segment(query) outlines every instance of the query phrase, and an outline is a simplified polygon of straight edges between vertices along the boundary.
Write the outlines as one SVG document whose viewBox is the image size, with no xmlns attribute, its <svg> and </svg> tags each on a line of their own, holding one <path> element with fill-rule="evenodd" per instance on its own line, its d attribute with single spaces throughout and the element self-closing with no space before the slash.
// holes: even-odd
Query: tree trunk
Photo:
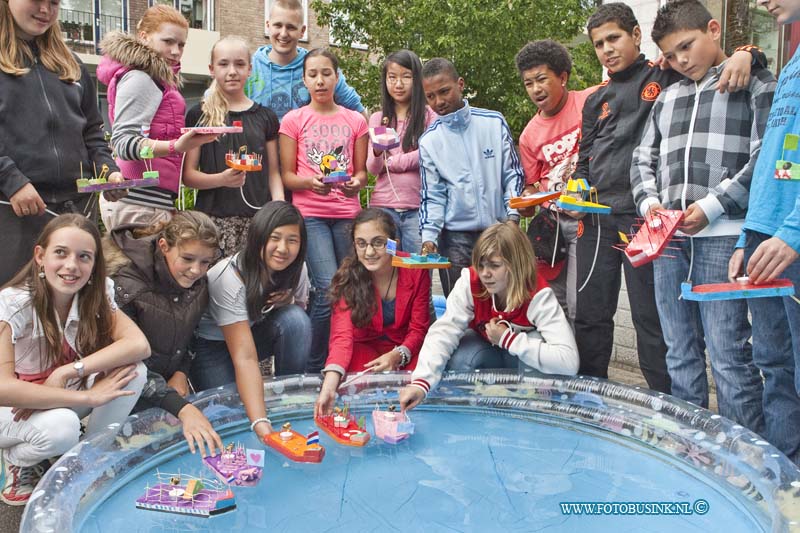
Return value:
<svg viewBox="0 0 800 533">
<path fill-rule="evenodd" d="M 737 47 L 751 43 L 752 39 L 751 34 L 751 27 L 750 0 L 728 0 L 726 17 L 725 40 L 725 50 L 728 55 L 732 54 Z"/>
</svg>

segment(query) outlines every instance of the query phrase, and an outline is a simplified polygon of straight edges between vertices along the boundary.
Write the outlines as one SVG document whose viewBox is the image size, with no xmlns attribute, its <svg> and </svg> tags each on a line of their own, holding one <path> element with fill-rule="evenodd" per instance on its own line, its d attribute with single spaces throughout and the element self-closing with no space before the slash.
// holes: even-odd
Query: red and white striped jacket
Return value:
<svg viewBox="0 0 800 533">
<path fill-rule="evenodd" d="M 468 328 L 473 329 L 488 341 L 484 326 L 494 317 L 504 321 L 508 328 L 499 341 L 499 346 L 518 358 L 526 364 L 544 373 L 573 375 L 577 373 L 579 365 L 578 351 L 572 330 L 553 292 L 543 279 L 537 279 L 537 286 L 530 291 L 530 299 L 516 309 L 509 311 L 496 310 L 492 297 L 479 298 L 482 287 L 477 274 L 473 268 L 463 270 L 448 298 L 445 314 L 431 326 L 421 349 L 416 369 L 412 374 L 412 385 L 421 388 L 426 394 L 437 385 L 447 364 Z"/>
</svg>

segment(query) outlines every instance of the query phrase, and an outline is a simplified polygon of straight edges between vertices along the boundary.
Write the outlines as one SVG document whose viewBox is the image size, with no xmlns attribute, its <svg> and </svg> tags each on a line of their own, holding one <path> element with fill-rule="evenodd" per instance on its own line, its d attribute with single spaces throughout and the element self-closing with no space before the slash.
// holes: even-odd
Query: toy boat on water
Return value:
<svg viewBox="0 0 800 533">
<path fill-rule="evenodd" d="M 208 456 L 204 458 L 204 462 L 216 475 L 224 483 L 240 486 L 256 486 L 262 477 L 263 471 L 264 452 L 260 450 L 247 450 L 241 445 L 234 446 L 231 442 L 226 449 L 216 456 Z"/>
<path fill-rule="evenodd" d="M 297 462 L 308 462 L 317 463 L 321 462 L 325 454 L 325 449 L 319 443 L 319 439 L 318 432 L 314 432 L 307 436 L 305 436 L 291 429 L 291 423 L 286 423 L 280 431 L 276 431 L 269 434 L 264 437 L 264 443 L 290 459 Z"/>
<path fill-rule="evenodd" d="M 395 444 L 410 437 L 414 432 L 414 425 L 406 413 L 402 412 L 395 412 L 394 406 L 390 406 L 389 411 L 382 411 L 378 408 L 372 412 L 373 421 L 375 429 L 375 435 L 386 443 Z"/>
<path fill-rule="evenodd" d="M 673 237 L 683 219 L 683 210 L 658 210 L 644 220 L 640 227 L 627 244 L 621 248 L 633 267 L 638 267 L 652 261 L 661 255 L 667 244 Z"/>
<path fill-rule="evenodd" d="M 699 301 L 707 301 L 749 298 L 776 297 L 791 296 L 795 295 L 795 289 L 791 281 L 787 279 L 778 279 L 756 285 L 749 282 L 749 278 L 744 277 L 738 279 L 736 283 L 726 283 L 708 284 L 693 286 L 688 282 L 681 283 L 681 297 L 686 300 Z"/>
<path fill-rule="evenodd" d="M 525 208 L 540 205 L 548 201 L 556 200 L 558 198 L 563 194 L 559 191 L 543 191 L 528 195 L 517 197 L 512 197 L 509 202 L 509 206 L 514 209 Z"/>
<path fill-rule="evenodd" d="M 359 422 L 356 422 L 355 416 L 351 415 L 347 406 L 343 410 L 336 408 L 333 415 L 326 415 L 315 418 L 316 425 L 338 443 L 349 446 L 364 446 L 370 439 L 370 435 L 366 430 L 366 424 L 363 416 Z"/>
<path fill-rule="evenodd" d="M 216 481 L 179 474 L 168 474 L 157 472 L 156 476 L 159 482 L 153 486 L 146 486 L 144 495 L 136 500 L 136 507 L 141 509 L 179 514 L 207 517 L 231 511 L 236 508 L 235 496 L 229 488 Z"/>
</svg>

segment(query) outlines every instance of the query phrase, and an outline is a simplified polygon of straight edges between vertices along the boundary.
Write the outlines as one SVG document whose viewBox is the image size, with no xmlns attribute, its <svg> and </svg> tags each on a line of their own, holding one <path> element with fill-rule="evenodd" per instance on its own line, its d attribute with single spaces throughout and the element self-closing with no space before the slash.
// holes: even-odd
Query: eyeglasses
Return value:
<svg viewBox="0 0 800 533">
<path fill-rule="evenodd" d="M 356 239 L 354 245 L 360 250 L 365 250 L 367 246 L 371 246 L 375 251 L 379 251 L 384 250 L 387 244 L 387 239 L 384 237 L 377 237 L 368 242 L 362 239 Z"/>
<path fill-rule="evenodd" d="M 397 85 L 401 80 L 404 85 L 409 85 L 413 82 L 414 76 L 412 75 L 404 75 L 399 78 L 391 75 L 386 77 L 387 84 L 392 85 Z"/>
</svg>

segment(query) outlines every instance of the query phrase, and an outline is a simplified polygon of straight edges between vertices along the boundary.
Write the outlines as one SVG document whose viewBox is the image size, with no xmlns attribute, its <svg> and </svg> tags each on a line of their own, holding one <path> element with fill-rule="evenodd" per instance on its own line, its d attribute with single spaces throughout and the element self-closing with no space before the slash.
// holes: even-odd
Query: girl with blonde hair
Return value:
<svg viewBox="0 0 800 533">
<path fill-rule="evenodd" d="M 83 64 L 65 45 L 58 20 L 58 3 L 42 0 L 0 0 L 0 97 L 0 228 L 0 248 L 6 253 L 0 264 L 0 284 L 7 282 L 25 262 L 36 239 L 53 215 L 66 212 L 82 212 L 94 219 L 97 210 L 92 195 L 77 193 L 75 183 L 80 173 L 108 166 L 110 181 L 122 180 L 103 136 L 103 121 L 97 108 L 95 85 Z"/>
<path fill-rule="evenodd" d="M 224 136 L 216 142 L 189 151 L 184 162 L 185 183 L 199 190 L 194 208 L 211 216 L 221 232 L 221 246 L 226 257 L 235 254 L 246 241 L 248 226 L 255 212 L 268 201 L 285 199 L 278 160 L 278 118 L 272 110 L 249 99 L 244 92 L 244 86 L 251 72 L 251 57 L 247 43 L 241 37 L 224 37 L 212 47 L 209 69 L 213 80 L 202 103 L 192 108 L 187 115 L 187 124 L 194 126 L 230 126 L 234 121 L 242 123 L 243 132 Z M 229 150 L 237 152 L 241 149 L 257 153 L 262 157 L 262 170 L 246 173 L 226 166 L 225 157 Z"/>
<path fill-rule="evenodd" d="M 400 401 L 402 409 L 412 409 L 438 384 L 444 370 L 469 371 L 479 368 L 515 368 L 520 371 L 532 369 L 543 373 L 575 375 L 578 371 L 579 361 L 575 340 L 570 326 L 553 292 L 535 270 L 535 257 L 527 236 L 514 223 L 496 223 L 482 233 L 473 249 L 472 266 L 463 270 L 448 298 L 445 314 L 431 326 L 421 349 L 417 366 L 412 375 L 412 382 L 400 392 Z"/>
</svg>

